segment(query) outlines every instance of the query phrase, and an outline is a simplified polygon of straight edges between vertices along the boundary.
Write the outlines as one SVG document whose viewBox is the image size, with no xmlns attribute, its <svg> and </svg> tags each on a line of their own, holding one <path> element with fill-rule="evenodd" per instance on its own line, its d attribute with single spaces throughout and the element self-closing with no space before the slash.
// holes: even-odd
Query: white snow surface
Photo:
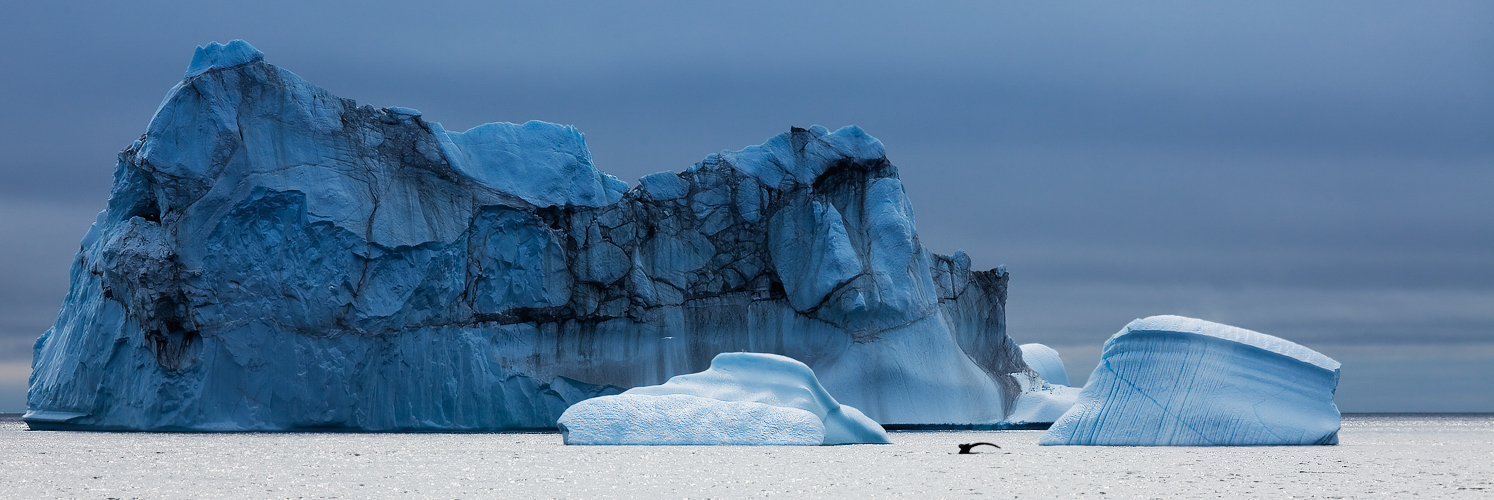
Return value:
<svg viewBox="0 0 1494 500">
<path fill-rule="evenodd" d="M 1293 358 L 1303 362 L 1312 364 L 1325 370 L 1336 371 L 1341 367 L 1339 362 L 1309 348 L 1281 338 L 1241 328 L 1188 317 L 1172 315 L 1159 315 L 1136 320 L 1128 324 L 1126 328 L 1112 336 L 1111 341 L 1120 336 L 1143 332 L 1173 332 L 1214 337 L 1223 340 L 1253 346 L 1266 351 Z"/>
<path fill-rule="evenodd" d="M 1310 349 L 1276 337 L 1231 326 L 1181 316 L 1156 316 L 1133 321 L 1104 344 L 1101 361 L 1072 407 L 1058 419 L 1042 437 L 1043 445 L 1223 446 L 1230 445 L 1297 445 L 1336 444 L 1341 415 L 1332 401 L 1339 376 L 1339 363 Z"/>
<path fill-rule="evenodd" d="M 676 376 L 661 385 L 632 388 L 620 395 L 600 397 L 583 401 L 569 408 L 558 420 L 567 444 L 883 444 L 891 442 L 882 427 L 855 408 L 839 404 L 821 385 L 808 365 L 787 357 L 773 354 L 737 352 L 717 354 L 707 371 Z"/>
</svg>

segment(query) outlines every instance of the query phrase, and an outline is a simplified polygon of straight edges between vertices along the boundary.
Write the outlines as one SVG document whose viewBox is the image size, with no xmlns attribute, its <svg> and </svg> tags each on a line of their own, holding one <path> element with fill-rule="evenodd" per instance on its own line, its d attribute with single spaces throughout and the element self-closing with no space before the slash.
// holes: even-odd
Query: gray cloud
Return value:
<svg viewBox="0 0 1494 500">
<path fill-rule="evenodd" d="M 1144 4 L 954 2 L 933 6 L 857 2 L 714 4 L 684 2 L 444 3 L 169 2 L 133 5 L 52 2 L 8 6 L 0 26 L 0 103 L 8 117 L 0 123 L 0 361 L 26 359 L 29 342 L 55 320 L 72 252 L 107 195 L 116 152 L 141 134 L 165 91 L 180 79 L 195 45 L 244 37 L 279 64 L 344 97 L 379 106 L 408 105 L 455 130 L 487 122 L 538 119 L 578 125 L 600 166 L 630 181 L 650 172 L 685 168 L 712 152 L 754 144 L 794 126 L 859 124 L 886 144 L 918 213 L 921 241 L 938 252 L 968 251 L 978 266 L 1008 265 L 1013 272 L 1011 321 L 1017 340 L 1052 342 L 1092 366 L 1101 341 L 1134 317 L 1165 313 L 1192 314 L 1280 335 L 1331 352 L 1344 346 L 1440 345 L 1449 357 L 1494 344 L 1494 204 L 1494 93 L 1494 4 L 1442 2 L 1435 8 L 1391 2 Z M 1345 373 L 1346 409 L 1412 408 L 1351 387 L 1432 355 L 1398 358 L 1390 346 Z M 1494 410 L 1494 390 L 1486 389 L 1438 408 Z M 1446 368 L 1446 377 L 1470 380 L 1484 372 Z"/>
</svg>

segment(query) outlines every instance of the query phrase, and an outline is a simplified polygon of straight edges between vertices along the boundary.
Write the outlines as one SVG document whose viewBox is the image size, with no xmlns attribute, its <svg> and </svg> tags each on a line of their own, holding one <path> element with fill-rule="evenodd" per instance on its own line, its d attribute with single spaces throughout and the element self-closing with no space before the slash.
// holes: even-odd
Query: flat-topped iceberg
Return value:
<svg viewBox="0 0 1494 500">
<path fill-rule="evenodd" d="M 632 188 L 597 169 L 577 129 L 545 122 L 482 125 L 457 134 L 411 108 L 366 106 L 331 94 L 270 63 L 247 42 L 199 48 L 185 79 L 168 93 L 142 138 L 119 154 L 109 205 L 86 234 L 71 270 L 71 286 L 55 324 L 35 344 L 26 420 L 32 427 L 145 430 L 485 430 L 552 427 L 568 405 L 705 369 L 717 352 L 773 352 L 804 361 L 835 396 L 882 423 L 991 423 L 1006 420 L 1023 386 L 1013 374 L 1029 373 L 1005 328 L 1006 272 L 972 270 L 968 256 L 932 254 L 919 243 L 910 202 L 881 142 L 856 127 L 792 129 L 759 145 L 712 155 L 686 170 L 649 175 Z"/>
<path fill-rule="evenodd" d="M 1104 344 L 1102 358 L 1075 403 L 1040 439 L 1042 445 L 1139 445 L 1144 446 L 1301 445 L 1336 444 L 1341 415 L 1332 401 L 1339 377 L 1340 363 L 1306 347 L 1266 334 L 1197 319 L 1175 316 L 1155 316 L 1133 321 Z"/>
<path fill-rule="evenodd" d="M 699 445 L 758 444 L 830 445 L 841 444 L 882 444 L 891 443 L 883 428 L 854 408 L 839 404 L 820 384 L 810 367 L 785 356 L 756 353 L 724 353 L 717 355 L 705 372 L 675 376 L 662 385 L 633 388 L 619 395 L 593 398 L 571 406 L 558 420 L 565 444 L 695 444 Z"/>
</svg>

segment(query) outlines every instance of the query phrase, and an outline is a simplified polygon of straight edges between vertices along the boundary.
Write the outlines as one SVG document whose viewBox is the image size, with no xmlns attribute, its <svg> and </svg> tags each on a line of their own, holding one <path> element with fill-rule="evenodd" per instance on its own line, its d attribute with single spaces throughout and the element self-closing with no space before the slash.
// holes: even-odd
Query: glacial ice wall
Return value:
<svg viewBox="0 0 1494 500">
<path fill-rule="evenodd" d="M 1044 445 L 1215 446 L 1227 445 L 1307 445 L 1336 444 L 1341 415 L 1332 401 L 1339 378 L 1340 363 L 1306 347 L 1266 334 L 1197 319 L 1174 316 L 1155 316 L 1133 321 L 1104 344 L 1102 359 L 1071 408 L 1055 421 L 1039 442 Z"/>
<path fill-rule="evenodd" d="M 566 444 L 684 444 L 707 445 L 738 444 L 756 445 L 775 444 L 812 445 L 861 444 L 887 444 L 891 442 L 884 429 L 853 407 L 840 404 L 821 386 L 811 368 L 796 360 L 779 355 L 759 353 L 723 353 L 716 356 L 707 371 L 676 376 L 662 385 L 637 387 L 620 394 L 594 398 L 573 405 L 563 413 L 558 422 Z"/>
<path fill-rule="evenodd" d="M 647 175 L 633 188 L 595 168 L 579 131 L 552 123 L 487 124 L 456 134 L 406 108 L 376 108 L 339 98 L 272 64 L 245 42 L 200 47 L 185 79 L 168 93 L 142 137 L 120 153 L 109 204 L 86 234 L 71 270 L 71 287 L 54 326 L 36 341 L 26 420 L 34 427 L 169 430 L 475 430 L 552 427 L 564 408 L 584 399 L 703 370 L 717 352 L 748 351 L 784 354 L 808 364 L 838 399 L 885 423 L 982 423 L 1003 421 L 1021 388 L 1011 374 L 1028 370 L 1005 331 L 1006 272 L 972 270 L 965 254 L 935 255 L 919 244 L 910 203 L 881 143 L 855 127 L 793 129 L 758 146 L 711 155 L 687 170 Z"/>
</svg>

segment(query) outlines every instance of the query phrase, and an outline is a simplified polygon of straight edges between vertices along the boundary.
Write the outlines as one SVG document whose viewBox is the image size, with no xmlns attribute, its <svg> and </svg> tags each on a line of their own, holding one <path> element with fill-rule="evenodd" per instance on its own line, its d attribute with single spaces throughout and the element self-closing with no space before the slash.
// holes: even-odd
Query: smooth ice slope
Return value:
<svg viewBox="0 0 1494 500">
<path fill-rule="evenodd" d="M 1341 415 L 1332 401 L 1339 375 L 1339 363 L 1315 351 L 1283 339 L 1240 328 L 1180 316 L 1155 316 L 1134 321 L 1105 342 L 1101 362 L 1089 379 L 1076 404 L 1043 435 L 1041 445 L 1293 445 L 1336 444 Z"/>
<path fill-rule="evenodd" d="M 836 398 L 885 423 L 991 423 L 1006 420 L 1028 367 L 1005 332 L 1006 272 L 972 270 L 966 254 L 934 255 L 918 242 L 911 205 L 881 143 L 856 127 L 792 129 L 757 146 L 714 154 L 684 171 L 652 174 L 631 189 L 593 166 L 582 135 L 572 127 L 542 122 L 489 124 L 451 133 L 412 108 L 375 108 L 335 96 L 272 64 L 245 42 L 200 47 L 185 79 L 168 93 L 143 136 L 119 154 L 111 199 L 83 240 L 57 323 L 36 342 L 26 420 L 36 427 L 157 430 L 481 430 L 552 427 L 563 410 L 578 401 L 703 370 L 721 351 L 773 352 L 806 361 Z"/>
<path fill-rule="evenodd" d="M 1016 375 L 1021 384 L 1022 390 L 1009 413 L 1007 423 L 1012 424 L 1046 424 L 1055 422 L 1076 403 L 1082 389 L 1064 385 L 1048 383 L 1039 377 Z"/>
<path fill-rule="evenodd" d="M 1045 345 L 1037 343 L 1019 345 L 1025 363 L 1048 383 L 1067 386 L 1069 383 L 1064 363 L 1057 351 Z"/>
<path fill-rule="evenodd" d="M 1030 367 L 1031 373 L 1013 374 L 1022 387 L 1021 393 L 1008 416 L 1008 424 L 1033 424 L 1052 423 L 1064 414 L 1076 401 L 1080 392 L 1079 388 L 1069 387 L 1064 364 L 1057 351 L 1042 344 L 1030 343 L 1019 346 L 1025 363 Z"/>
<path fill-rule="evenodd" d="M 883 444 L 891 442 L 882 427 L 854 408 L 840 404 L 821 386 L 812 370 L 801 362 L 779 355 L 756 353 L 723 353 L 716 356 L 707 371 L 673 377 L 663 385 L 633 388 L 620 395 L 592 398 L 572 406 L 558 419 L 566 444 Z"/>
</svg>

